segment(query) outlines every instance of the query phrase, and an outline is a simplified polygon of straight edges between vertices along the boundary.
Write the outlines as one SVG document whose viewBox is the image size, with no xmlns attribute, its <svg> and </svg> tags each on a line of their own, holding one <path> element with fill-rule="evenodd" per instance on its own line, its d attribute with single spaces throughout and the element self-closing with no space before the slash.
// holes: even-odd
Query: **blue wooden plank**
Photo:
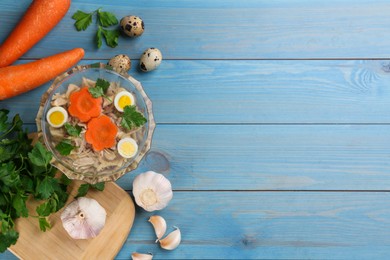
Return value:
<svg viewBox="0 0 390 260">
<path fill-rule="evenodd" d="M 299 61 L 180 61 L 164 61 L 159 69 L 150 73 L 141 73 L 136 68 L 138 61 L 134 61 L 134 67 L 129 73 L 142 82 L 146 92 L 153 102 L 156 123 L 248 123 L 253 124 L 328 123 L 390 123 L 389 103 L 390 97 L 390 62 L 386 60 L 333 61 L 327 60 Z M 15 98 L 0 102 L 0 107 L 12 109 L 13 113 L 20 113 L 27 123 L 33 123 L 42 93 L 48 88 L 48 84 L 40 88 Z M 96 61 L 84 60 L 81 63 L 90 63 Z"/>
<path fill-rule="evenodd" d="M 115 259 L 129 259 L 130 254 L 135 251 L 154 253 L 156 259 L 323 259 L 388 259 L 390 255 L 390 214 L 389 193 L 370 192 L 231 192 L 175 192 L 173 199 L 166 209 L 153 213 L 148 213 L 138 208 L 133 228 L 124 246 Z M 152 214 L 159 214 L 166 219 L 169 231 L 173 230 L 172 226 L 180 227 L 182 234 L 182 243 L 175 251 L 164 251 L 154 242 L 155 238 L 154 232 L 147 220 Z M 0 256 L 0 259 L 12 259 L 8 253 Z"/>
<path fill-rule="evenodd" d="M 135 173 L 152 170 L 166 174 L 170 179 L 175 190 L 388 190 L 390 181 L 390 166 L 388 160 L 390 152 L 390 125 L 374 125 L 369 126 L 349 125 L 312 125 L 280 125 L 276 126 L 266 125 L 158 125 L 156 129 L 152 144 L 152 149 Z M 118 180 L 118 184 L 126 189 L 130 189 L 135 174 L 130 173 Z"/>
<path fill-rule="evenodd" d="M 75 47 L 82 47 L 87 50 L 86 59 L 104 59 L 119 53 L 129 53 L 132 58 L 138 58 L 145 48 L 154 46 L 161 49 L 166 59 L 229 59 L 318 58 L 388 58 L 388 43 L 389 39 L 388 26 L 390 19 L 388 12 L 390 5 L 387 1 L 377 1 L 373 4 L 371 0 L 315 1 L 267 1 L 211 1 L 201 0 L 182 1 L 150 1 L 146 4 L 142 1 L 128 3 L 124 0 L 112 2 L 89 0 L 74 0 L 67 15 L 55 29 L 43 40 L 34 47 L 24 58 L 37 58 Z M 76 10 L 92 11 L 100 7 L 113 12 L 119 17 L 131 14 L 139 15 L 145 20 L 146 30 L 141 38 L 133 40 L 121 38 L 118 47 L 114 49 L 103 47 L 100 51 L 94 47 L 93 40 L 95 31 L 91 28 L 84 32 L 76 32 L 71 17 Z M 31 1 L 25 0 L 19 1 L 3 0 L 0 4 L 0 43 L 4 39 Z"/>
<path fill-rule="evenodd" d="M 163 173 L 171 180 L 174 190 L 320 190 L 388 190 L 390 182 L 390 166 L 388 158 L 390 151 L 390 125 L 372 125 L 368 126 L 352 125 L 315 125 L 311 126 L 299 125 L 262 126 L 252 125 L 158 125 L 155 131 L 151 150 L 142 161 L 138 168 L 122 177 L 116 182 L 124 189 L 131 190 L 134 177 L 139 173 L 151 170 Z"/>
</svg>

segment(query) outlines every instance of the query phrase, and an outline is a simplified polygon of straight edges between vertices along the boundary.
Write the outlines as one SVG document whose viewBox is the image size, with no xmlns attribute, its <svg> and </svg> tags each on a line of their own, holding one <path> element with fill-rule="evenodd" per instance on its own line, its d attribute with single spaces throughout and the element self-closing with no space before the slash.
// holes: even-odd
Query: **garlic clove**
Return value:
<svg viewBox="0 0 390 260">
<path fill-rule="evenodd" d="M 150 212 L 156 210 L 160 210 L 166 207 L 172 198 L 173 196 L 172 189 L 170 181 L 161 174 L 151 171 L 149 171 L 144 173 L 140 174 L 134 179 L 133 184 L 133 193 L 136 203 L 141 207 Z"/>
<path fill-rule="evenodd" d="M 149 253 L 148 254 L 144 254 L 136 252 L 133 252 L 131 256 L 132 258 L 132 260 L 151 260 L 153 258 L 153 254 Z"/>
<path fill-rule="evenodd" d="M 159 240 L 161 248 L 168 250 L 172 250 L 178 247 L 181 241 L 181 233 L 179 228 L 175 227 L 177 229 L 170 233 L 164 238 L 160 240 Z"/>
<path fill-rule="evenodd" d="M 86 239 L 96 237 L 104 227 L 106 218 L 106 211 L 96 200 L 84 197 L 80 197 L 69 204 L 64 210 L 61 214 L 61 220 L 64 228 L 73 239 Z"/>
<path fill-rule="evenodd" d="M 163 217 L 156 215 L 155 216 L 151 216 L 148 221 L 153 225 L 157 238 L 156 242 L 163 237 L 166 231 L 167 226 L 166 223 L 165 219 Z"/>
</svg>

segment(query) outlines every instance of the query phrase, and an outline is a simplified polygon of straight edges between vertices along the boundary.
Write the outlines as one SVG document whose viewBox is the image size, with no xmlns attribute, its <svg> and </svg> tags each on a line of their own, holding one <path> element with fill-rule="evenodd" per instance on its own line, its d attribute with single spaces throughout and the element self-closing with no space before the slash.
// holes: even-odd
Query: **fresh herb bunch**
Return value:
<svg viewBox="0 0 390 260">
<path fill-rule="evenodd" d="M 118 24 L 118 20 L 114 14 L 109 12 L 101 11 L 101 8 L 100 8 L 90 13 L 86 13 L 80 10 L 73 14 L 72 19 L 76 20 L 75 26 L 78 31 L 85 30 L 89 27 L 92 22 L 92 17 L 96 14 L 97 17 L 98 27 L 96 35 L 96 43 L 99 49 L 102 44 L 102 39 L 105 38 L 106 44 L 114 49 L 118 44 L 118 38 L 120 34 L 119 29 L 115 29 L 111 30 L 105 28 Z"/>
<path fill-rule="evenodd" d="M 50 214 L 59 210 L 64 206 L 68 198 L 67 187 L 71 182 L 64 174 L 59 179 L 55 177 L 57 170 L 49 164 L 53 155 L 38 141 L 33 147 L 26 131 L 22 129 L 23 122 L 18 115 L 15 115 L 11 122 L 8 118 L 9 111 L 2 109 L 0 111 L 0 252 L 4 252 L 8 247 L 16 243 L 19 235 L 15 228 L 15 219 L 21 217 L 28 217 L 29 213 L 26 204 L 27 199 L 31 196 L 35 199 L 45 201 L 36 208 L 37 215 L 32 216 L 38 218 L 40 229 L 43 231 L 50 227 L 50 223 L 46 219 Z"/>
</svg>

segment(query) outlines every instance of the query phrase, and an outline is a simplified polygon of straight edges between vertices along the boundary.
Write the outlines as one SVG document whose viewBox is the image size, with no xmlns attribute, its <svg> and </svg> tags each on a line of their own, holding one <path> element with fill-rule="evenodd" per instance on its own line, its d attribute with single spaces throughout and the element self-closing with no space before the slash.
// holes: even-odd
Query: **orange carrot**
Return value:
<svg viewBox="0 0 390 260">
<path fill-rule="evenodd" d="M 69 0 L 34 0 L 29 7 L 20 21 L 0 47 L 0 68 L 10 65 L 30 49 L 50 31 L 54 28 L 65 15 L 69 9 L 71 1 Z"/>
<path fill-rule="evenodd" d="M 109 117 L 105 115 L 100 116 L 92 119 L 88 122 L 87 129 L 85 136 L 87 142 L 90 143 L 95 151 L 101 151 L 106 148 L 110 148 L 114 146 L 116 141 L 116 137 L 118 130 L 117 126 L 115 125 Z"/>
<path fill-rule="evenodd" d="M 78 48 L 70 50 L 29 63 L 0 68 L 0 100 L 3 100 L 31 90 L 47 82 L 76 64 L 84 55 L 84 50 L 81 48 Z"/>
<path fill-rule="evenodd" d="M 78 118 L 82 122 L 88 122 L 91 118 L 99 116 L 101 113 L 102 108 L 101 107 L 102 101 L 102 97 L 95 98 L 89 93 L 88 87 L 81 88 L 81 90 L 74 92 L 70 95 L 70 105 L 68 111 L 72 116 Z"/>
</svg>

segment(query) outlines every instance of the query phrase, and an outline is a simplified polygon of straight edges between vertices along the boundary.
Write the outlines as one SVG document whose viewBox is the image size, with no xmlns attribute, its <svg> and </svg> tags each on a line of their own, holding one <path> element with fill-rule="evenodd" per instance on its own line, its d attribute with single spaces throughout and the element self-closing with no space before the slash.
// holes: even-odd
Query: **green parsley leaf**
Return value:
<svg viewBox="0 0 390 260">
<path fill-rule="evenodd" d="M 8 115 L 9 111 L 4 109 L 1 109 L 0 112 L 0 133 L 7 131 L 7 130 L 9 127 L 9 123 L 7 122 L 8 120 Z"/>
<path fill-rule="evenodd" d="M 66 130 L 69 135 L 77 137 L 81 135 L 80 134 L 82 130 L 82 128 L 78 125 L 76 125 L 74 126 L 69 123 L 65 123 L 64 125 Z"/>
<path fill-rule="evenodd" d="M 26 206 L 26 204 L 27 196 L 23 194 L 20 192 L 19 192 L 14 196 L 13 197 L 12 204 L 18 216 L 27 217 L 28 217 L 28 210 Z"/>
<path fill-rule="evenodd" d="M 146 118 L 141 113 L 136 110 L 136 106 L 125 106 L 124 109 L 123 117 L 121 121 L 121 126 L 129 130 L 133 129 L 134 128 L 139 127 L 143 125 L 147 122 Z"/>
<path fill-rule="evenodd" d="M 110 85 L 110 82 L 107 81 L 103 79 L 99 78 L 98 78 L 96 82 L 95 87 L 103 88 L 102 89 L 104 93 L 106 93 Z"/>
<path fill-rule="evenodd" d="M 6 251 L 8 247 L 15 244 L 20 234 L 13 229 L 5 231 L 3 229 L 2 232 L 0 234 L 0 253 L 2 253 Z"/>
<path fill-rule="evenodd" d="M 65 139 L 63 140 L 55 146 L 56 149 L 60 154 L 65 156 L 70 154 L 71 152 L 75 147 L 76 146 L 73 146 L 70 140 Z"/>
<path fill-rule="evenodd" d="M 79 31 L 83 30 L 83 31 L 87 29 L 92 22 L 92 15 L 97 11 L 95 11 L 91 13 L 86 13 L 82 11 L 78 10 L 77 12 L 73 14 L 72 19 L 76 20 L 75 25 L 76 29 Z"/>
<path fill-rule="evenodd" d="M 69 196 L 70 195 L 66 192 L 66 188 L 67 186 L 63 187 L 60 188 L 62 189 L 57 190 L 54 196 L 52 196 L 56 198 L 56 204 L 54 210 L 53 208 L 53 212 L 55 212 L 62 208 L 66 203 Z"/>
<path fill-rule="evenodd" d="M 28 156 L 31 162 L 37 166 L 42 166 L 46 167 L 50 162 L 52 158 L 52 154 L 39 142 L 37 142 L 34 147 L 30 153 L 28 153 Z"/>
<path fill-rule="evenodd" d="M 76 198 L 85 196 L 87 194 L 90 187 L 90 184 L 86 184 L 88 183 L 84 184 L 81 184 L 79 188 L 78 187 L 78 192 L 76 196 Z"/>
<path fill-rule="evenodd" d="M 52 228 L 51 227 L 50 223 L 49 223 L 45 217 L 41 217 L 40 216 L 39 221 L 40 230 L 44 232 L 48 229 Z"/>
<path fill-rule="evenodd" d="M 97 31 L 96 34 L 96 40 L 97 46 L 99 49 L 102 45 L 102 40 L 103 36 L 102 31 L 102 27 L 99 26 Z"/>
<path fill-rule="evenodd" d="M 51 206 L 49 202 L 50 201 L 45 201 L 45 202 L 40 204 L 36 209 L 36 213 L 37 212 L 39 216 L 44 217 L 48 216 L 50 215 L 52 211 Z"/>
<path fill-rule="evenodd" d="M 105 182 L 98 182 L 100 183 L 92 184 L 91 183 L 91 187 L 97 190 L 102 191 L 104 190 L 105 186 Z"/>
<path fill-rule="evenodd" d="M 103 89 L 102 89 L 98 87 L 92 87 L 88 88 L 89 93 L 95 98 L 98 98 L 104 96 L 104 94 Z"/>
<path fill-rule="evenodd" d="M 18 157 L 19 153 L 19 149 L 21 148 L 21 143 L 19 143 L 19 141 L 15 139 L 4 139 L 0 141 L 0 162 L 5 162 L 12 158 L 17 157 Z"/>
<path fill-rule="evenodd" d="M 0 169 L 0 183 L 2 183 L 0 186 L 17 187 L 20 182 L 20 176 L 18 171 L 17 171 L 15 166 L 13 162 L 12 161 L 10 162 L 1 164 Z"/>
<path fill-rule="evenodd" d="M 47 176 L 38 184 L 39 185 L 35 188 L 37 189 L 37 194 L 39 194 L 41 199 L 48 199 L 54 192 L 58 185 L 59 184 L 57 179 Z"/>
<path fill-rule="evenodd" d="M 60 178 L 60 183 L 65 185 L 67 186 L 71 184 L 72 180 L 68 178 L 65 174 L 62 174 Z"/>
<path fill-rule="evenodd" d="M 78 190 L 78 192 L 76 196 L 76 198 L 85 196 L 88 192 L 90 188 L 97 189 L 95 190 L 103 191 L 105 187 L 105 182 L 100 182 L 95 184 L 91 184 L 85 183 L 86 184 L 81 184 Z"/>
<path fill-rule="evenodd" d="M 120 34 L 120 31 L 117 29 L 111 30 L 105 29 L 100 26 L 99 27 L 98 32 L 100 31 L 100 38 L 102 34 L 103 35 L 106 41 L 106 43 L 108 46 L 113 48 L 117 46 L 118 44 L 118 38 Z M 98 46 L 100 49 L 99 45 L 99 41 L 98 44 Z M 100 40 L 101 42 L 101 39 Z M 101 47 L 101 44 L 100 45 Z"/>
<path fill-rule="evenodd" d="M 97 16 L 100 24 L 104 27 L 106 27 L 118 24 L 118 21 L 116 17 L 113 13 L 108 12 L 100 11 L 102 9 L 98 9 L 97 12 Z"/>
<path fill-rule="evenodd" d="M 98 78 L 96 82 L 95 87 L 90 87 L 88 90 L 93 97 L 96 98 L 100 97 L 105 96 L 105 94 L 110 85 L 110 83 L 104 79 Z"/>
</svg>

